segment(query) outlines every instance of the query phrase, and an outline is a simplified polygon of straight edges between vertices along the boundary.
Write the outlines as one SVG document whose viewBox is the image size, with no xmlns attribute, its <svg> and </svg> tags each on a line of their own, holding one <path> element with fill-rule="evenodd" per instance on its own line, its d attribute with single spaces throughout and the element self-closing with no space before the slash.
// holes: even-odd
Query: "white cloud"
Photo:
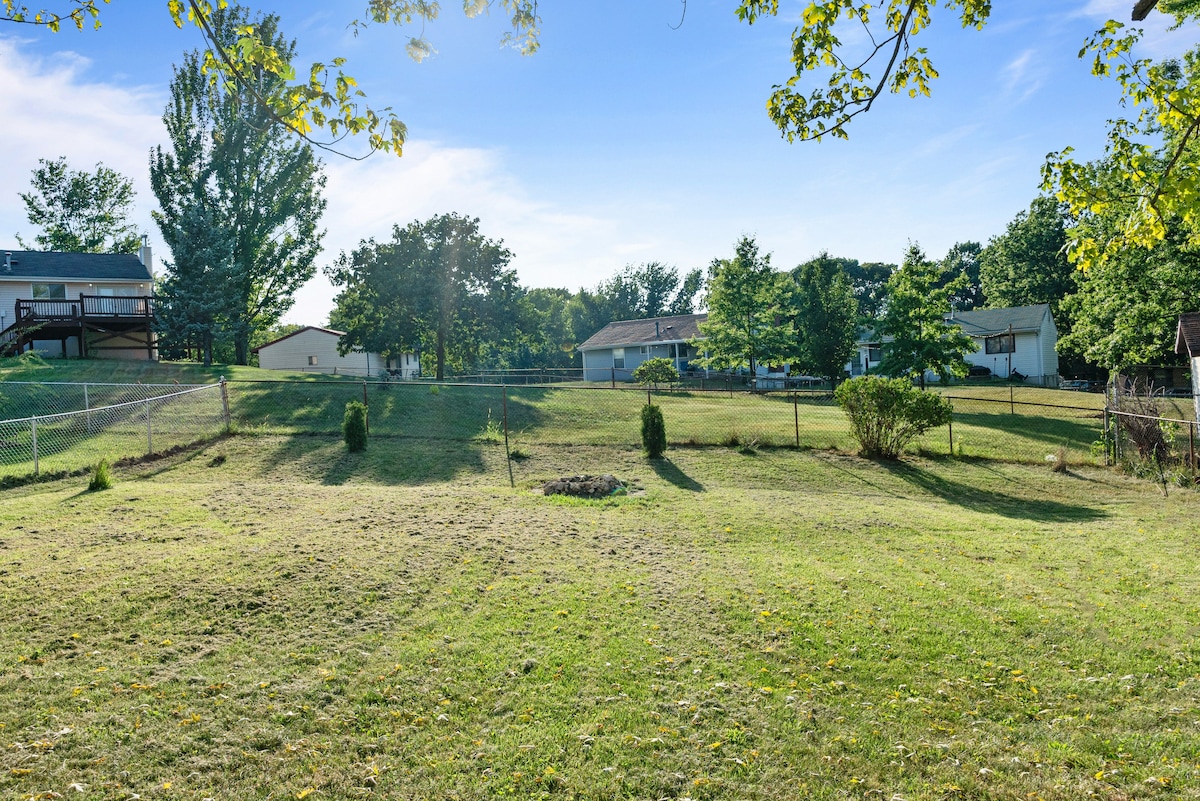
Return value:
<svg viewBox="0 0 1200 801">
<path fill-rule="evenodd" d="M 1007 64 L 1004 68 L 1002 74 L 1002 82 L 1004 94 L 1018 102 L 1025 100 L 1034 94 L 1042 85 L 1042 79 L 1035 57 L 1035 50 L 1027 49 Z"/>
<path fill-rule="evenodd" d="M 132 179 L 139 198 L 135 221 L 146 232 L 153 232 L 147 168 L 149 148 L 164 138 L 160 117 L 162 98 L 143 88 L 123 88 L 87 80 L 88 60 L 72 52 L 60 52 L 42 60 L 27 55 L 19 39 L 0 38 L 0 117 L 5 123 L 1 139 L 4 156 L 0 161 L 0 185 L 7 188 L 0 196 L 0 240 L 16 247 L 15 232 L 33 238 L 18 192 L 26 191 L 39 158 L 50 159 L 65 156 L 74 169 L 92 169 L 98 161 Z"/>
<path fill-rule="evenodd" d="M 327 166 L 324 254 L 317 261 L 321 267 L 365 238 L 390 239 L 392 226 L 452 211 L 480 218 L 483 234 L 504 241 L 516 255 L 514 263 L 524 284 L 532 286 L 594 284 L 640 251 L 637 246 L 616 247 L 615 223 L 606 216 L 572 212 L 530 198 L 519 179 L 505 170 L 502 151 L 446 147 L 436 142 L 410 142 L 401 160 L 381 153 L 361 163 L 332 159 Z M 149 212 L 156 206 L 149 186 L 147 165 L 150 148 L 166 140 L 160 113 L 166 98 L 160 92 L 95 82 L 88 79 L 89 60 L 69 51 L 46 58 L 32 57 L 16 39 L 0 39 L 0 118 L 7 121 L 2 138 L 4 158 L 0 160 L 0 184 L 11 189 L 0 195 L 0 240 L 16 248 L 15 233 L 33 238 L 18 192 L 25 191 L 39 158 L 66 157 L 74 169 L 91 169 L 98 161 L 132 179 L 138 195 L 134 221 L 157 242 L 157 232 Z M 333 290 L 321 274 L 297 293 L 297 304 L 286 318 L 295 322 L 322 323 L 332 307 Z M 158 245 L 159 266 L 168 253 Z M 647 243 L 640 250 L 650 252 L 653 244 Z"/>
</svg>

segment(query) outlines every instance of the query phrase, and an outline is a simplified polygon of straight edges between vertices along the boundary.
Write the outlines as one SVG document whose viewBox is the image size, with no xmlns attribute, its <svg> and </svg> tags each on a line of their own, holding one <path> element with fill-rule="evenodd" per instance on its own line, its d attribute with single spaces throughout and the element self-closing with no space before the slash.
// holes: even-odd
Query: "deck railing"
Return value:
<svg viewBox="0 0 1200 801">
<path fill-rule="evenodd" d="M 82 295 L 77 299 L 17 299 L 15 307 L 15 321 L 26 324 L 47 321 L 77 320 L 83 318 L 152 318 L 154 314 L 154 296 L 106 296 Z"/>
</svg>

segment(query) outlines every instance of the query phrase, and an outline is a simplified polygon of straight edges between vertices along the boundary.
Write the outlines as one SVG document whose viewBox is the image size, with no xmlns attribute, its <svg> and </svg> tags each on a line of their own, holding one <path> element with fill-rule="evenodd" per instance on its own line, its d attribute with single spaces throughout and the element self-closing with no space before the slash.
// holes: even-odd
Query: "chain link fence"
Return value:
<svg viewBox="0 0 1200 801">
<path fill-rule="evenodd" d="M 17 391 L 24 394 L 21 404 L 44 400 L 47 409 L 83 404 L 74 411 L 44 413 L 0 421 L 0 480 L 69 472 L 87 467 L 103 459 L 111 461 L 160 453 L 215 436 L 226 428 L 228 420 L 222 385 L 206 385 L 187 388 L 171 385 L 172 392 L 140 386 L 58 384 L 42 385 L 44 392 L 26 384 Z M 99 395 L 110 400 L 132 396 L 136 398 L 99 406 L 92 405 L 96 386 L 106 387 Z M 8 398 L 13 385 L 0 382 L 0 392 Z"/>
<path fill-rule="evenodd" d="M 370 436 L 470 444 L 509 442 L 512 447 L 586 445 L 640 447 L 641 410 L 650 401 L 662 407 L 669 446 L 779 447 L 856 450 L 846 418 L 828 391 L 752 391 L 732 386 L 641 389 L 628 385 L 596 386 L 314 380 L 229 381 L 224 384 L 182 388 L 177 385 L 32 384 L 0 383 L 1 410 L 21 410 L 23 416 L 0 423 L 0 476 L 77 469 L 103 458 L 116 459 L 156 452 L 212 436 L 228 427 L 244 434 L 340 436 L 346 403 L 357 400 L 367 404 Z M 920 453 L 1032 463 L 1061 460 L 1069 464 L 1102 464 L 1136 451 L 1107 415 L 1104 395 L 1037 389 L 957 386 L 943 390 L 954 408 L 953 424 L 927 433 L 911 446 Z M 1197 436 L 1195 421 L 1184 416 L 1191 404 L 1185 401 L 1166 410 L 1178 416 L 1163 424 L 1175 464 L 1195 464 L 1181 449 Z"/>
<path fill-rule="evenodd" d="M 662 407 L 669 443 L 674 446 L 716 446 L 856 449 L 844 414 L 828 392 L 808 391 L 751 392 L 734 388 L 648 390 L 619 385 L 615 388 L 594 387 L 329 381 L 230 381 L 229 397 L 234 424 L 240 431 L 269 434 L 339 434 L 345 403 L 354 399 L 368 405 L 370 435 L 465 442 L 502 438 L 505 433 L 517 444 L 640 446 L 641 407 L 650 401 Z M 948 395 L 955 411 L 952 425 L 927 433 L 914 446 L 931 455 L 955 455 L 1036 463 L 1063 456 L 1072 463 L 1094 462 L 1104 456 L 1095 446 L 1103 434 L 1103 396 L 1093 396 L 1100 404 L 1076 405 L 1048 402 L 1052 399 L 1073 399 L 1080 394 L 1043 390 L 1041 395 L 990 397 Z"/>
</svg>

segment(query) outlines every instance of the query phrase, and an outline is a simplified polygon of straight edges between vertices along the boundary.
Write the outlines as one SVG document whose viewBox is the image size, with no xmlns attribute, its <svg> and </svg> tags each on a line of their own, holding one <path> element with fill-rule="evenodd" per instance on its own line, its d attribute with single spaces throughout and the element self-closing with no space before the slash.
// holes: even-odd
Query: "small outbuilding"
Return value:
<svg viewBox="0 0 1200 801">
<path fill-rule="evenodd" d="M 1200 421 L 1200 311 L 1181 315 L 1178 322 L 1176 343 L 1175 348 L 1177 353 L 1188 357 L 1190 364 L 1192 395 L 1196 419 Z"/>
<path fill-rule="evenodd" d="M 258 347 L 252 351 L 258 355 L 260 368 L 266 369 L 370 377 L 375 377 L 386 374 L 404 379 L 419 377 L 419 359 L 411 353 L 385 358 L 379 354 L 353 350 L 343 355 L 338 352 L 339 342 L 346 332 L 314 326 L 308 326 Z"/>
</svg>

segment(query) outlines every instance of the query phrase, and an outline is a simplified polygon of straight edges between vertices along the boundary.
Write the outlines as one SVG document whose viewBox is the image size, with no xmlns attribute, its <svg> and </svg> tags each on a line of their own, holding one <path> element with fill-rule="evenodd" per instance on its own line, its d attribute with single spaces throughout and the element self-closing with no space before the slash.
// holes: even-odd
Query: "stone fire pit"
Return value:
<svg viewBox="0 0 1200 801">
<path fill-rule="evenodd" d="M 626 490 L 625 485 L 615 477 L 611 475 L 592 476 L 588 475 L 581 475 L 556 479 L 546 483 L 543 488 L 544 494 L 548 496 L 559 494 L 585 498 L 599 498 L 606 497 L 616 494 L 624 494 Z"/>
</svg>

